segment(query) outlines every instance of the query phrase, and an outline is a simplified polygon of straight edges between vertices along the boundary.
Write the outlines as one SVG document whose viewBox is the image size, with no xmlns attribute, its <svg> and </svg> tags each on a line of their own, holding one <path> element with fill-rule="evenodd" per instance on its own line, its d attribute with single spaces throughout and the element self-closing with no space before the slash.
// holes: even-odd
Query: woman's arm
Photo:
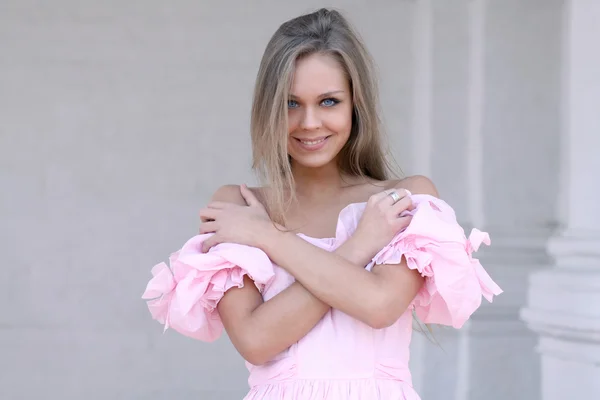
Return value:
<svg viewBox="0 0 600 400">
<path fill-rule="evenodd" d="M 417 271 L 408 268 L 404 259 L 400 265 L 378 265 L 370 272 L 362 268 L 351 268 L 355 265 L 338 254 L 328 252 L 312 245 L 292 234 L 278 232 L 265 241 L 263 249 L 273 261 L 288 271 L 299 282 L 320 300 L 352 316 L 377 329 L 386 327 L 394 323 L 405 311 L 422 286 L 424 280 Z M 302 254 L 302 257 L 294 257 L 293 254 Z"/>
<path fill-rule="evenodd" d="M 238 351 L 246 360 L 255 365 L 263 364 L 307 334 L 329 310 L 330 306 L 311 294 L 300 283 L 296 282 L 271 299 L 265 302 L 251 279 L 245 276 L 243 288 L 235 288 L 228 290 L 218 304 L 218 312 L 231 341 Z M 351 238 L 335 251 L 336 255 L 345 260 L 347 268 L 362 270 L 374 254 L 361 251 L 361 245 Z M 230 202 L 245 205 L 245 199 L 241 196 L 239 186 L 225 186 L 218 190 L 213 197 L 214 201 Z"/>
<path fill-rule="evenodd" d="M 273 229 L 263 236 L 259 245 L 275 263 L 286 269 L 291 275 L 315 296 L 323 302 L 352 316 L 375 328 L 383 328 L 392 324 L 403 314 L 422 286 L 424 281 L 418 271 L 409 269 L 403 257 L 401 265 L 378 265 L 370 272 L 362 268 L 352 268 L 353 264 L 340 255 L 328 252 L 310 244 L 293 234 Z M 410 190 L 414 193 L 437 195 L 436 189 L 428 178 L 418 177 L 413 179 Z M 362 232 L 364 241 L 369 241 L 369 232 Z M 354 237 L 358 240 L 358 228 Z M 300 253 L 303 257 L 294 257 Z"/>
</svg>

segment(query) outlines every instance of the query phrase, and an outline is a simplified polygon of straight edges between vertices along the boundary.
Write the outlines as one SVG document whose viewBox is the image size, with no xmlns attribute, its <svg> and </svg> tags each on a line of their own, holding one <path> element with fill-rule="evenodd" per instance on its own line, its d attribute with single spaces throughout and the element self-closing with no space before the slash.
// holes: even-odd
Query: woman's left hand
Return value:
<svg viewBox="0 0 600 400">
<path fill-rule="evenodd" d="M 240 191 L 247 204 L 246 206 L 231 203 L 221 202 L 212 202 L 200 211 L 200 216 L 203 222 L 200 228 L 199 234 L 211 233 L 215 234 L 204 240 L 202 248 L 202 252 L 206 252 L 212 247 L 221 243 L 234 243 L 256 247 L 260 247 L 259 240 L 268 236 L 266 231 L 276 229 L 265 208 L 249 189 L 244 185 L 240 185 Z"/>
</svg>

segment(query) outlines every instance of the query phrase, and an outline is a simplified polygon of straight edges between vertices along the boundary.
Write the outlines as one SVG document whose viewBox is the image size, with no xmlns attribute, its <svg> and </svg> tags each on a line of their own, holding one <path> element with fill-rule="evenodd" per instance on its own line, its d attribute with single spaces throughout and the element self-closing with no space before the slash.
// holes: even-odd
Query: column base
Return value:
<svg viewBox="0 0 600 400">
<path fill-rule="evenodd" d="M 542 376 L 542 395 L 544 400 L 562 400 L 570 398 L 600 398 L 600 259 L 597 259 L 596 268 L 591 268 L 591 258 L 586 253 L 585 257 L 577 255 L 576 259 L 587 261 L 586 265 L 576 270 L 571 263 L 575 256 L 568 257 L 568 266 L 536 272 L 530 278 L 530 287 L 528 297 L 528 306 L 521 310 L 521 317 L 532 331 L 539 335 L 537 350 L 541 354 Z M 551 248 L 561 250 L 562 255 L 573 254 L 569 250 L 569 240 L 558 239 L 552 241 Z"/>
</svg>

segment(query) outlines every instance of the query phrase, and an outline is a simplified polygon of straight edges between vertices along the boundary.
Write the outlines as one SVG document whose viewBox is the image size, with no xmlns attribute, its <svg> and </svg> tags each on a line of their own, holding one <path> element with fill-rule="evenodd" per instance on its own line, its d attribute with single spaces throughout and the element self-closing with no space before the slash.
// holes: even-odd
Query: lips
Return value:
<svg viewBox="0 0 600 400">
<path fill-rule="evenodd" d="M 294 137 L 294 138 L 302 149 L 309 151 L 320 150 L 326 143 L 330 136 L 320 136 L 322 137 L 310 138 L 298 138 Z"/>
<path fill-rule="evenodd" d="M 296 139 L 299 140 L 302 144 L 309 145 L 315 145 L 327 139 L 327 136 L 323 137 L 322 137 L 314 139 Z"/>
</svg>

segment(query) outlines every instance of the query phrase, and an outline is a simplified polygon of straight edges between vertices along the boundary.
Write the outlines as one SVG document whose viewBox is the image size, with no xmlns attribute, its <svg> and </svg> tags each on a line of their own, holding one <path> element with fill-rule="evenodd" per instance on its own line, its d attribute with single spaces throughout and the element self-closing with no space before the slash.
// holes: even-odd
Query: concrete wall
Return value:
<svg viewBox="0 0 600 400">
<path fill-rule="evenodd" d="M 282 21 L 320 5 L 317 1 L 297 3 L 266 1 L 247 3 L 238 1 L 202 2 L 192 1 L 82 2 L 67 0 L 50 3 L 10 0 L 0 4 L 0 217 L 5 267 L 0 269 L 0 348 L 0 399 L 33 399 L 51 392 L 52 398 L 179 399 L 239 399 L 247 389 L 245 366 L 225 337 L 214 345 L 193 342 L 170 332 L 163 336 L 140 298 L 152 267 L 194 234 L 198 226 L 197 212 L 218 185 L 251 181 L 248 120 L 253 82 L 266 41 Z M 339 2 L 362 30 L 380 65 L 390 132 L 407 132 L 410 92 L 410 15 L 406 13 L 407 3 L 382 2 L 377 11 L 362 2 Z"/>
<path fill-rule="evenodd" d="M 557 182 L 560 22 L 560 2 L 524 1 L 427 1 L 341 0 L 333 2 L 223 1 L 58 1 L 4 0 L 0 5 L 0 245 L 5 263 L 0 272 L 0 399 L 167 399 L 240 399 L 247 390 L 246 369 L 225 336 L 215 344 L 198 343 L 169 331 L 165 336 L 140 299 L 152 267 L 197 231 L 197 212 L 218 185 L 251 181 L 248 124 L 253 82 L 266 41 L 282 21 L 321 5 L 341 7 L 362 33 L 379 66 L 385 120 L 396 159 L 405 172 L 431 175 L 466 225 L 482 225 L 504 238 L 514 230 L 536 240 L 534 260 L 520 259 L 515 273 L 514 259 L 489 256 L 493 271 L 509 295 L 500 300 L 499 314 L 485 320 L 509 321 L 511 329 L 500 328 L 502 353 L 487 348 L 497 342 L 486 325 L 474 347 L 464 347 L 465 340 L 440 333 L 446 353 L 416 336 L 413 361 L 414 381 L 426 400 L 458 398 L 487 391 L 487 399 L 518 398 L 501 391 L 493 398 L 497 382 L 525 376 L 526 393 L 538 387 L 533 337 L 524 332 L 516 314 L 524 299 L 526 273 L 543 264 L 543 241 L 553 227 L 556 205 L 541 185 L 529 186 L 525 180 L 539 177 L 545 185 Z M 495 376 L 490 385 L 461 368 L 474 351 L 488 376 Z M 525 373 L 503 372 L 516 363 L 526 366 Z M 545 201 L 541 207 L 528 205 L 529 198 Z M 509 359 L 497 365 L 487 361 Z"/>
</svg>

